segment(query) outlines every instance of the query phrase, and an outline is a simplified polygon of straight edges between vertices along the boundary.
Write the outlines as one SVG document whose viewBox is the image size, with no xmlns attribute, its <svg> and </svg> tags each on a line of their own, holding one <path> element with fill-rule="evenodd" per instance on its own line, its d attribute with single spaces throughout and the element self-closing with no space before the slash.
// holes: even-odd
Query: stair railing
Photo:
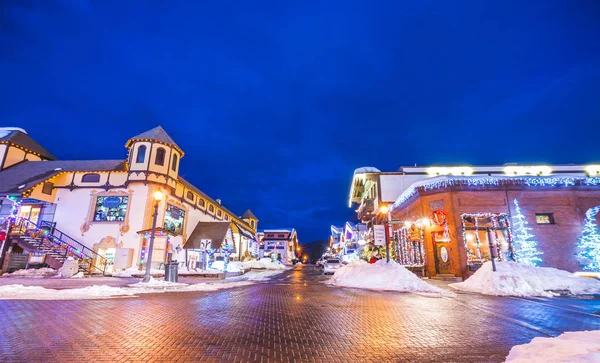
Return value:
<svg viewBox="0 0 600 363">
<path fill-rule="evenodd" d="M 53 227 L 39 225 L 25 218 L 19 217 L 16 222 L 13 232 L 26 235 L 33 238 L 40 238 L 42 244 L 44 240 L 62 249 L 65 258 L 70 256 L 74 256 L 86 262 L 89 266 L 88 273 L 92 273 L 95 269 L 105 274 L 108 264 L 108 260 L 104 257 L 61 231 Z"/>
</svg>

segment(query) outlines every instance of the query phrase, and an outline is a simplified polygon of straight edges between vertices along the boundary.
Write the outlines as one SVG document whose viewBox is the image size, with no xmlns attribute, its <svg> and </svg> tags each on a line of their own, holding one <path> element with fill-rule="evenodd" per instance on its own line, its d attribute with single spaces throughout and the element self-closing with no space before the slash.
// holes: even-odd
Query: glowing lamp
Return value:
<svg viewBox="0 0 600 363">
<path fill-rule="evenodd" d="M 600 165 L 590 165 L 585 168 L 587 174 L 591 177 L 596 177 L 600 176 Z"/>
<path fill-rule="evenodd" d="M 385 214 L 387 214 L 389 210 L 388 206 L 386 205 L 382 205 L 379 209 L 380 213 Z"/>
<path fill-rule="evenodd" d="M 153 196 L 155 201 L 160 201 L 162 200 L 164 195 L 162 191 L 158 190 L 159 191 L 154 192 Z"/>
</svg>

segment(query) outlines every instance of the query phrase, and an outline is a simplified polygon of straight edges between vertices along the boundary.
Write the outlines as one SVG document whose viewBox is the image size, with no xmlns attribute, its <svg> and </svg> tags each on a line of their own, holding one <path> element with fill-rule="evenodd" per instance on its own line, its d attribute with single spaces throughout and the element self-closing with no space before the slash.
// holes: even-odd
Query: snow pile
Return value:
<svg viewBox="0 0 600 363">
<path fill-rule="evenodd" d="M 244 269 L 243 263 L 241 262 L 229 262 L 227 265 L 227 272 L 242 272 Z"/>
<path fill-rule="evenodd" d="M 445 293 L 442 289 L 431 285 L 425 282 L 408 270 L 396 262 L 391 261 L 387 264 L 385 260 L 381 260 L 373 264 L 369 264 L 361 260 L 337 269 L 330 281 L 332 285 L 344 287 L 361 288 L 373 290 L 398 291 L 401 292 L 424 292 Z"/>
<path fill-rule="evenodd" d="M 595 331 L 566 332 L 555 338 L 546 338 L 538 337 L 533 339 L 530 343 L 516 346 L 511 349 L 505 362 L 519 363 L 532 362 L 546 363 L 553 362 L 600 362 L 600 330 Z"/>
<path fill-rule="evenodd" d="M 570 272 L 547 267 L 537 267 L 520 264 L 513 262 L 496 262 L 497 271 L 493 272 L 491 262 L 486 262 L 475 274 L 463 282 L 448 285 L 458 290 L 481 293 L 488 295 L 511 296 L 556 296 L 552 291 L 569 291 L 572 295 L 600 294 L 600 280 L 574 276 Z"/>
<path fill-rule="evenodd" d="M 8 285 L 4 286 L 0 286 L 0 300 L 68 300 L 91 299 L 119 297 L 135 297 L 142 294 L 172 292 L 182 292 L 213 291 L 249 285 L 254 283 L 248 281 L 244 281 L 220 283 L 203 283 L 190 285 L 165 282 L 161 280 L 155 280 L 157 281 L 146 284 L 141 283 L 132 285 L 134 287 L 114 287 L 103 285 L 97 285 L 74 289 L 48 289 L 38 286 Z"/>
<path fill-rule="evenodd" d="M 31 268 L 29 269 L 23 269 L 15 271 L 15 272 L 3 275 L 3 277 L 21 277 L 36 278 L 40 278 L 53 277 L 57 275 L 57 270 L 50 268 L 41 268 L 37 269 Z"/>
<path fill-rule="evenodd" d="M 249 269 L 257 269 L 278 270 L 285 270 L 287 267 L 278 261 L 273 262 L 270 258 L 263 258 L 259 260 L 247 261 L 242 263 L 244 268 Z"/>
<path fill-rule="evenodd" d="M 135 266 L 134 266 L 119 272 L 113 272 L 112 275 L 114 277 L 130 277 L 142 275 L 145 275 L 145 269 L 143 270 L 139 270 L 139 268 Z M 164 274 L 164 270 L 155 269 L 151 269 L 150 274 L 156 276 L 163 276 Z"/>
<path fill-rule="evenodd" d="M 140 282 L 133 284 L 128 285 L 131 287 L 150 288 L 168 288 L 188 286 L 188 284 L 182 283 L 178 283 L 167 281 L 163 279 L 156 279 L 152 277 L 149 278 L 151 279 L 147 282 Z"/>
<path fill-rule="evenodd" d="M 278 275 L 286 271 L 284 270 L 267 270 L 263 271 L 251 271 L 243 275 L 244 280 L 255 281 L 266 281 L 270 280 L 271 277 Z"/>
</svg>

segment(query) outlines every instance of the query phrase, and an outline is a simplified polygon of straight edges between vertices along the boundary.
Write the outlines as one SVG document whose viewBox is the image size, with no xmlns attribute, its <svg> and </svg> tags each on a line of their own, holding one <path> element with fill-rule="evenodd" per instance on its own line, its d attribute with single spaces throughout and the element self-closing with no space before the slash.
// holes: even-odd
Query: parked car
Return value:
<svg viewBox="0 0 600 363">
<path fill-rule="evenodd" d="M 334 259 L 327 259 L 324 266 L 324 274 L 332 274 L 339 269 L 342 265 L 340 259 L 336 258 Z"/>
<path fill-rule="evenodd" d="M 324 266 L 325 260 L 324 258 L 319 258 L 321 259 L 317 260 L 316 265 L 318 268 L 323 268 Z"/>
</svg>

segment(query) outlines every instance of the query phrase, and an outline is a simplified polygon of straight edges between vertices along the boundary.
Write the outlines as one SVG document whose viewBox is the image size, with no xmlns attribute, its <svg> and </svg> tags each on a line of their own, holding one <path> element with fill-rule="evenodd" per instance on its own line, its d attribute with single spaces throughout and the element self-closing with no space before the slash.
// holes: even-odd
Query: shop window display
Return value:
<svg viewBox="0 0 600 363">
<path fill-rule="evenodd" d="M 125 221 L 129 197 L 127 196 L 97 196 L 94 211 L 94 222 L 120 222 Z"/>
<path fill-rule="evenodd" d="M 178 235 L 182 235 L 183 231 L 185 216 L 185 211 L 172 205 L 168 204 L 167 203 L 167 207 L 164 220 L 164 229 L 172 233 Z"/>
</svg>

